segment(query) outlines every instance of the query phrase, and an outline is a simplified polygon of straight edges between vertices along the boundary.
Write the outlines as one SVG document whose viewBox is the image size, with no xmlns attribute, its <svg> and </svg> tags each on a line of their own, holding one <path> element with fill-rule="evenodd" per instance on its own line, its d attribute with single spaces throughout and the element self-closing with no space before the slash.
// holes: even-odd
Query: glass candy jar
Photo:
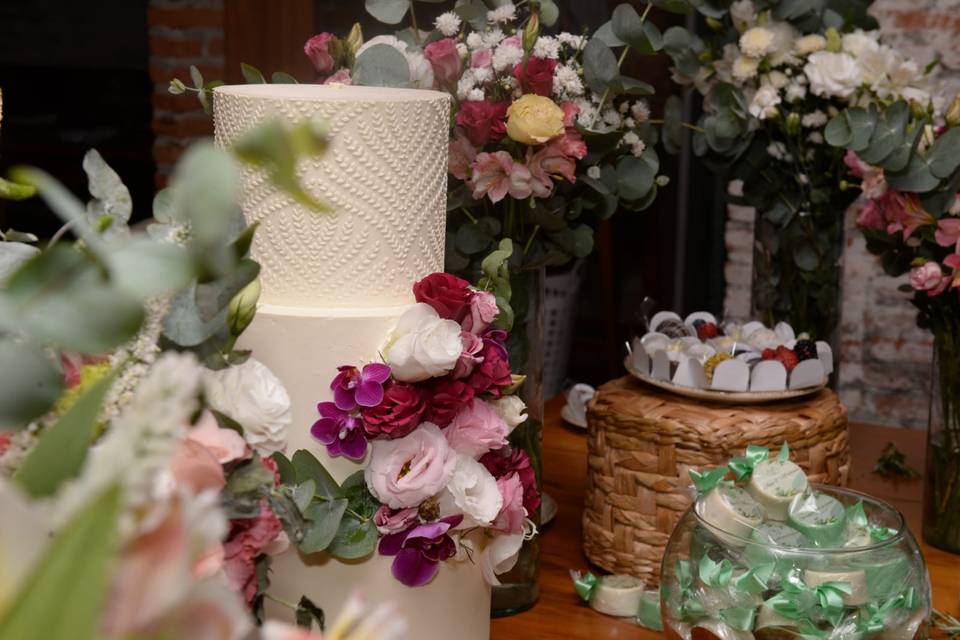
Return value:
<svg viewBox="0 0 960 640">
<path fill-rule="evenodd" d="M 672 640 L 777 640 L 784 639 L 825 640 L 907 640 L 926 638 L 931 605 L 929 578 L 922 556 L 901 514 L 890 505 L 855 491 L 828 486 L 811 485 L 817 493 L 834 498 L 844 506 L 842 534 L 827 540 L 784 523 L 768 520 L 744 534 L 721 530 L 703 517 L 705 497 L 698 498 L 677 524 L 666 548 L 661 573 L 661 610 L 665 635 Z"/>
</svg>

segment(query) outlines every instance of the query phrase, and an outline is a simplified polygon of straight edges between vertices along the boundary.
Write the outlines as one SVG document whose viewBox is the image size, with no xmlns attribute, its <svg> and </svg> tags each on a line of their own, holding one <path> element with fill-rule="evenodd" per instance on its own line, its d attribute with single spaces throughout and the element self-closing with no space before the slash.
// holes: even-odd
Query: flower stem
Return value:
<svg viewBox="0 0 960 640">
<path fill-rule="evenodd" d="M 414 0 L 410 0 L 409 5 L 410 3 L 409 9 L 411 21 L 411 27 L 413 32 L 413 36 L 416 43 L 419 47 L 421 44 L 421 40 L 417 21 L 415 13 Z"/>
<path fill-rule="evenodd" d="M 474 217 L 466 207 L 461 207 L 461 211 L 465 214 L 472 224 L 477 224 L 478 220 Z"/>
<path fill-rule="evenodd" d="M 299 608 L 290 602 L 272 595 L 268 593 L 264 593 L 263 596 L 268 599 L 280 605 L 288 608 L 295 611 Z"/>
<path fill-rule="evenodd" d="M 540 229 L 540 225 L 539 224 L 535 226 L 533 231 L 525 244 L 523 251 L 523 255 L 526 256 L 530 248 L 535 237 Z"/>
<path fill-rule="evenodd" d="M 699 133 L 705 133 L 705 130 L 695 125 L 685 122 L 680 121 L 680 126 Z M 665 123 L 665 119 L 650 119 L 645 121 L 650 124 L 661 124 L 661 125 Z"/>
</svg>

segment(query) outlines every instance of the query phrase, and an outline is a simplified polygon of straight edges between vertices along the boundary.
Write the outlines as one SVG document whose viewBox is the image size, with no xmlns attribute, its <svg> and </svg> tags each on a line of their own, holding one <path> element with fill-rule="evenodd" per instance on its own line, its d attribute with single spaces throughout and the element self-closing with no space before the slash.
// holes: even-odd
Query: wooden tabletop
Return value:
<svg viewBox="0 0 960 640">
<path fill-rule="evenodd" d="M 541 598 L 532 610 L 512 617 L 492 620 L 492 640 L 553 640 L 656 639 L 662 636 L 627 622 L 598 614 L 584 605 L 574 593 L 568 573 L 570 569 L 590 569 L 581 549 L 581 514 L 584 501 L 586 470 L 586 438 L 583 430 L 564 424 L 560 417 L 562 398 L 547 402 L 543 450 L 545 490 L 558 502 L 558 516 L 542 533 Z M 851 429 L 852 468 L 850 482 L 851 487 L 889 501 L 901 510 L 916 538 L 920 540 L 922 480 L 891 483 L 870 472 L 886 443 L 892 442 L 905 453 L 909 464 L 922 472 L 924 460 L 925 433 L 913 430 L 854 424 Z M 920 544 L 929 568 L 936 608 L 956 615 L 960 612 L 960 557 Z"/>
</svg>

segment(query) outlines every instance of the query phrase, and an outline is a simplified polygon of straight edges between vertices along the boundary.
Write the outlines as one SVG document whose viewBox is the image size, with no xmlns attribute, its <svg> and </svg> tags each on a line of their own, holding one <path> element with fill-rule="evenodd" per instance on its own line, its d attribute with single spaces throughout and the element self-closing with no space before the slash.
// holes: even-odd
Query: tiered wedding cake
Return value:
<svg viewBox="0 0 960 640">
<path fill-rule="evenodd" d="M 243 344 L 280 377 L 292 397 L 294 422 L 287 453 L 306 448 L 322 461 L 339 482 L 360 467 L 343 457 L 329 458 L 324 447 L 311 438 L 310 427 L 317 418 L 317 402 L 333 399 L 328 386 L 338 365 L 378 361 L 378 352 L 400 315 L 414 302 L 410 286 L 420 278 L 443 269 L 449 97 L 439 92 L 359 87 L 303 85 L 220 86 L 213 94 L 217 141 L 225 145 L 257 122 L 276 115 L 292 122 L 319 114 L 328 121 L 334 138 L 329 152 L 300 172 L 304 186 L 332 207 L 332 213 L 318 214 L 296 205 L 270 186 L 262 172 L 248 172 L 244 177 L 242 205 L 248 222 L 261 222 L 251 253 L 261 264 L 262 295 L 256 319 L 243 336 Z M 295 603 L 303 593 L 329 612 L 337 612 L 353 589 L 360 586 L 372 602 L 393 601 L 410 623 L 409 638 L 483 640 L 489 636 L 489 590 L 478 568 L 470 562 L 443 563 L 438 576 L 425 587 L 408 588 L 391 577 L 391 558 L 375 554 L 362 561 L 343 562 L 322 554 L 306 557 L 290 551 L 273 562 L 271 594 Z"/>
</svg>

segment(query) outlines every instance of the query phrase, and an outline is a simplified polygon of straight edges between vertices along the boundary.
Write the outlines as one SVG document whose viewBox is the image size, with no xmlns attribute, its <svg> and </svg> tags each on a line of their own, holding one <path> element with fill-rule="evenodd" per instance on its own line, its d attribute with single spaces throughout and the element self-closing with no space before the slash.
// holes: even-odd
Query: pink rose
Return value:
<svg viewBox="0 0 960 640">
<path fill-rule="evenodd" d="M 471 403 L 475 394 L 473 388 L 464 382 L 457 380 L 443 379 L 433 386 L 430 392 L 432 396 L 426 414 L 427 420 L 445 429 L 460 411 Z"/>
<path fill-rule="evenodd" d="M 373 518 L 374 523 L 381 535 L 387 535 L 397 533 L 404 530 L 419 520 L 419 511 L 417 507 L 412 507 L 396 510 L 383 504 L 374 515 Z"/>
<path fill-rule="evenodd" d="M 248 605 L 252 604 L 257 590 L 257 581 L 255 561 L 282 532 L 282 524 L 269 507 L 267 501 L 263 499 L 258 516 L 251 518 L 238 518 L 230 521 L 230 530 L 224 545 L 224 572 L 232 588 L 244 596 Z"/>
<path fill-rule="evenodd" d="M 526 61 L 516 65 L 514 69 L 514 74 L 524 93 L 534 93 L 541 96 L 550 97 L 553 90 L 553 76 L 558 63 L 555 59 L 543 59 L 531 56 Z"/>
<path fill-rule="evenodd" d="M 351 85 L 352 83 L 351 73 L 349 69 L 341 69 L 324 80 L 323 84 L 338 84 Z"/>
<path fill-rule="evenodd" d="M 417 427 L 426 408 L 423 394 L 419 388 L 412 385 L 396 382 L 391 382 L 385 387 L 382 401 L 374 407 L 362 407 L 361 412 L 363 419 L 364 430 L 368 437 L 373 438 L 379 437 L 398 438 L 407 435 Z"/>
<path fill-rule="evenodd" d="M 915 290 L 924 291 L 930 296 L 936 296 L 943 292 L 946 287 L 949 283 L 949 279 L 945 279 L 941 267 L 937 262 L 929 261 L 910 270 L 910 281 L 911 285 Z"/>
<path fill-rule="evenodd" d="M 488 48 L 482 48 L 474 51 L 471 56 L 471 62 L 470 64 L 471 68 L 481 68 L 490 67 L 492 64 L 492 50 Z"/>
<path fill-rule="evenodd" d="M 481 353 L 482 360 L 475 368 L 472 374 L 467 381 L 474 388 L 477 393 L 489 393 L 497 397 L 501 395 L 501 389 L 510 385 L 512 381 L 510 368 L 504 348 L 491 340 L 485 339 L 483 349 Z"/>
<path fill-rule="evenodd" d="M 188 487 L 196 494 L 208 489 L 213 489 L 218 491 L 224 487 L 226 483 L 222 466 L 213 453 L 203 445 L 189 439 L 184 439 L 178 446 L 170 462 L 170 470 L 177 484 Z"/>
<path fill-rule="evenodd" d="M 455 87 L 461 71 L 461 62 L 460 55 L 457 49 L 455 40 L 451 38 L 444 38 L 426 45 L 424 49 L 424 55 L 431 65 L 436 82 L 442 87 Z"/>
<path fill-rule="evenodd" d="M 371 454 L 369 463 L 365 470 L 365 480 L 372 494 L 382 503 L 394 509 L 418 506 L 422 501 L 439 493 L 450 481 L 456 462 L 456 454 L 449 445 L 438 425 L 426 422 L 404 438 L 388 440 L 375 440 L 371 442 Z"/>
<path fill-rule="evenodd" d="M 462 350 L 460 356 L 451 374 L 452 378 L 459 379 L 468 377 L 473 371 L 476 365 L 483 360 L 480 354 L 483 348 L 483 341 L 477 336 L 467 331 L 461 331 Z M 442 424 L 439 426 L 446 426 Z"/>
<path fill-rule="evenodd" d="M 943 247 L 949 247 L 957 245 L 960 240 L 960 218 L 954 218 L 943 218 L 938 221 L 935 235 L 936 243 Z"/>
<path fill-rule="evenodd" d="M 497 478 L 497 486 L 503 500 L 503 505 L 499 513 L 491 525 L 493 529 L 509 534 L 522 533 L 524 521 L 527 515 L 524 505 L 524 488 L 518 473 L 514 472 L 508 476 Z"/>
<path fill-rule="evenodd" d="M 506 438 L 510 431 L 509 426 L 489 404 L 475 397 L 472 402 L 454 417 L 452 421 L 445 431 L 446 438 L 452 449 L 461 454 L 476 457 L 503 446 L 507 443 Z"/>
<path fill-rule="evenodd" d="M 467 101 L 462 103 L 456 117 L 456 124 L 463 128 L 466 136 L 475 147 L 481 148 L 490 141 L 500 141 L 506 134 L 506 115 L 510 102 L 471 101 Z"/>
<path fill-rule="evenodd" d="M 521 163 L 515 161 L 507 151 L 498 151 L 493 153 L 479 153 L 473 165 L 473 174 L 470 181 L 475 199 L 482 199 L 486 194 L 493 203 L 499 202 L 508 194 L 515 199 L 522 200 L 530 197 L 532 190 L 530 170 Z"/>
<path fill-rule="evenodd" d="M 205 447 L 221 465 L 237 460 L 250 456 L 250 450 L 242 436 L 234 430 L 219 427 L 212 413 L 205 411 L 196 425 L 187 434 L 188 439 Z"/>
<path fill-rule="evenodd" d="M 499 312 L 495 295 L 487 291 L 476 291 L 470 300 L 469 309 L 469 313 L 463 320 L 462 325 L 464 330 L 476 335 L 483 333 L 497 317 Z"/>
<path fill-rule="evenodd" d="M 460 129 L 457 129 L 452 140 L 449 142 L 449 157 L 448 168 L 449 172 L 457 178 L 464 181 L 468 180 L 471 166 L 476 158 L 477 151 Z"/>
<path fill-rule="evenodd" d="M 565 154 L 559 141 L 552 141 L 534 153 L 532 147 L 527 150 L 527 165 L 533 177 L 534 191 L 540 197 L 548 197 L 552 191 L 554 184 L 554 178 L 562 178 L 571 183 L 576 183 L 576 163 L 574 159 Z"/>
<path fill-rule="evenodd" d="M 319 75 L 324 76 L 331 74 L 337 65 L 341 54 L 342 46 L 338 38 L 332 34 L 324 32 L 314 36 L 307 40 L 304 46 L 304 52 L 311 62 Z"/>
</svg>

